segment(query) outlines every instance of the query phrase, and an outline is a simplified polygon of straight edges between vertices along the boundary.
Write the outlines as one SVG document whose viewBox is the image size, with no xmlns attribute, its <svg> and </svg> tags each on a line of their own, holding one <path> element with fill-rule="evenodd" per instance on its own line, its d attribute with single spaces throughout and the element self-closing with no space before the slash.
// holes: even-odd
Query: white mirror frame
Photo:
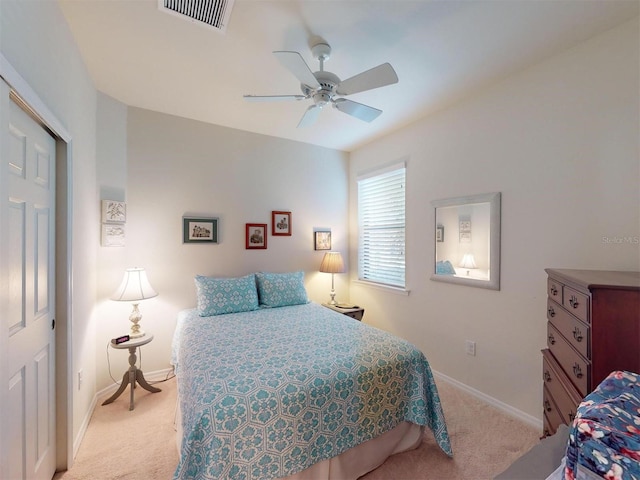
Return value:
<svg viewBox="0 0 640 480">
<path fill-rule="evenodd" d="M 434 208 L 434 251 L 431 280 L 469 286 L 496 290 L 500 290 L 500 258 L 501 214 L 501 192 L 475 195 L 431 201 L 431 203 Z M 436 239 L 438 224 L 438 209 L 444 207 L 461 206 L 475 204 L 480 203 L 489 203 L 490 212 L 489 225 L 489 250 L 490 254 L 489 265 L 489 280 L 470 278 L 459 275 L 452 275 L 436 274 L 437 252 L 438 241 Z"/>
</svg>

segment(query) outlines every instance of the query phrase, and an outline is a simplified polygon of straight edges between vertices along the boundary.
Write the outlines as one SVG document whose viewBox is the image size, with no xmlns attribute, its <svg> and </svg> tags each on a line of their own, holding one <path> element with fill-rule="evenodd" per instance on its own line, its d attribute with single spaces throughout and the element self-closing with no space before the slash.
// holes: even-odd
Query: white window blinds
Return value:
<svg viewBox="0 0 640 480">
<path fill-rule="evenodd" d="M 358 215 L 359 237 L 358 259 L 359 279 L 399 287 L 405 288 L 405 164 L 396 165 L 373 173 L 358 179 Z"/>
</svg>

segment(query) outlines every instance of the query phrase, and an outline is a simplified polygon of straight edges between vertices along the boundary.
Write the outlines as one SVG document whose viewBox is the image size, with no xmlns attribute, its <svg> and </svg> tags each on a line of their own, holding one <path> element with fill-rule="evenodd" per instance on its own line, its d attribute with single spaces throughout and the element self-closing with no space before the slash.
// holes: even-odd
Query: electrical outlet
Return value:
<svg viewBox="0 0 640 480">
<path fill-rule="evenodd" d="M 475 356 L 476 354 L 476 344 L 474 341 L 466 340 L 465 346 L 465 350 L 467 354 L 471 356 Z"/>
<path fill-rule="evenodd" d="M 77 376 L 78 374 L 78 390 L 80 390 L 82 386 L 83 380 L 83 369 L 79 370 Z"/>
</svg>

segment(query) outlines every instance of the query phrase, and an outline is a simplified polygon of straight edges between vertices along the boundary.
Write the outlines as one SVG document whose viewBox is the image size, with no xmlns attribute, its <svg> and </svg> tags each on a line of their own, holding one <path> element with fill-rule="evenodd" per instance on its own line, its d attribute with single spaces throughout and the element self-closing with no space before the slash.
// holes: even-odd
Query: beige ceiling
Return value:
<svg viewBox="0 0 640 480">
<path fill-rule="evenodd" d="M 276 0 L 236 0 L 225 35 L 159 11 L 157 0 L 58 0 L 97 89 L 125 104 L 248 131 L 349 151 L 442 108 L 540 60 L 640 14 L 638 0 L 429 0 L 419 1 L 387 0 Z M 310 53 L 310 44 L 316 36 L 328 41 L 333 51 L 324 68 L 344 79 L 385 62 L 393 64 L 400 83 L 352 95 L 347 98 L 384 110 L 382 115 L 369 124 L 327 106 L 315 126 L 295 128 L 311 101 L 247 103 L 242 95 L 300 94 L 299 81 L 270 53 L 275 50 L 298 50 L 314 72 L 319 66 Z"/>
</svg>

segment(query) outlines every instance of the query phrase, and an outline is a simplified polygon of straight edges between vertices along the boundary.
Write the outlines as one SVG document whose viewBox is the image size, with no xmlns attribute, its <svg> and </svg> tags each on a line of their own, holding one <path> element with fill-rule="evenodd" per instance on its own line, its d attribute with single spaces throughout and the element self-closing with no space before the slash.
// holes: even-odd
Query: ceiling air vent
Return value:
<svg viewBox="0 0 640 480">
<path fill-rule="evenodd" d="M 226 30 L 233 5 L 235 0 L 158 0 L 159 10 L 172 14 L 189 21 L 210 27 L 222 33 Z"/>
</svg>

